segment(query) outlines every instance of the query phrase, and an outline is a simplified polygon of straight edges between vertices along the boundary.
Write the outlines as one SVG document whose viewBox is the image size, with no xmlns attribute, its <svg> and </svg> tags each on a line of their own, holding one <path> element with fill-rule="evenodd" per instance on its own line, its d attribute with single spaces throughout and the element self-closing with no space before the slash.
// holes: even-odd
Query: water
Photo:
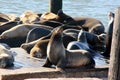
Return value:
<svg viewBox="0 0 120 80">
<path fill-rule="evenodd" d="M 108 12 L 112 11 L 113 12 L 114 12 L 116 8 L 120 6 L 120 0 L 63 0 L 63 11 L 67 14 L 73 17 L 80 16 L 84 16 L 96 18 L 101 21 L 105 26 L 107 30 L 108 17 L 107 16 Z M 8 14 L 6 13 L 11 13 L 15 14 L 20 15 L 25 11 L 27 10 L 31 10 L 35 12 L 42 13 L 46 12 L 50 9 L 48 9 L 49 5 L 49 0 L 0 0 L 0 12 L 4 13 Z"/>
</svg>

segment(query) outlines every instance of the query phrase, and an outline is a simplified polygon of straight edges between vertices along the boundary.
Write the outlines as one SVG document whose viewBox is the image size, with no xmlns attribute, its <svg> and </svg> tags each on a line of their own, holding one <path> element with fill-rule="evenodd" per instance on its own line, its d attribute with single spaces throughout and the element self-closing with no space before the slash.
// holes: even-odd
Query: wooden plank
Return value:
<svg viewBox="0 0 120 80">
<path fill-rule="evenodd" d="M 13 48 L 10 50 L 15 51 L 14 55 L 15 59 L 14 66 L 10 68 L 4 69 L 0 69 L 0 80 L 22 80 L 30 78 L 65 78 L 63 77 L 70 78 L 75 78 L 90 77 L 107 78 L 108 74 L 107 76 L 108 72 L 108 64 L 107 66 L 99 65 L 95 67 L 97 68 L 91 69 L 73 69 L 75 68 L 71 69 L 67 69 L 66 68 L 65 73 L 62 73 L 58 71 L 53 67 L 52 68 L 48 68 L 42 67 L 43 63 L 44 65 L 45 59 L 38 59 L 30 58 L 30 56 L 27 52 L 26 54 L 26 51 L 21 48 Z"/>
<path fill-rule="evenodd" d="M 110 59 L 110 63 L 109 72 L 108 77 L 109 75 L 109 80 L 120 80 L 120 7 L 118 7 L 115 12 L 115 18 L 113 30 L 113 36 L 111 48 Z"/>
<path fill-rule="evenodd" d="M 53 13 L 57 14 L 57 13 L 61 8 L 62 10 L 62 0 L 49 0 L 49 11 Z"/>
</svg>

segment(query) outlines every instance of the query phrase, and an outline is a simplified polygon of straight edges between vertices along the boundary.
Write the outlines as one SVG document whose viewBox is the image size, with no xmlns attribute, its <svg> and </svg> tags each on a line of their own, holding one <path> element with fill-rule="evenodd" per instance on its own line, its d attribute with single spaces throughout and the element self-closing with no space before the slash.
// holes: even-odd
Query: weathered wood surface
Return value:
<svg viewBox="0 0 120 80">
<path fill-rule="evenodd" d="M 120 80 L 120 7 L 118 7 L 115 12 L 115 18 L 113 30 L 113 34 L 112 45 L 111 44 L 112 48 L 111 46 L 110 60 L 109 75 L 108 73 L 109 79 L 110 80 Z"/>
<path fill-rule="evenodd" d="M 33 78 L 29 79 L 24 79 L 27 80 L 109 80 L 106 78 L 101 78 L 103 79 L 99 78 Z"/>
<path fill-rule="evenodd" d="M 88 77 L 92 77 L 105 78 L 103 77 L 107 78 L 108 70 L 108 65 L 103 66 L 103 65 L 98 66 L 97 65 L 95 69 L 67 69 L 66 68 L 65 73 L 62 73 L 58 71 L 54 68 L 46 68 L 42 67 L 43 63 L 44 65 L 45 59 L 38 59 L 30 58 L 29 54 L 26 53 L 26 51 L 20 48 L 12 48 L 11 50 L 15 51 L 14 56 L 15 54 L 15 58 L 14 67 L 13 67 L 6 69 L 0 69 L 0 80 L 22 80 L 30 78 L 62 78 L 60 77 L 65 78 L 75 78 Z"/>
<path fill-rule="evenodd" d="M 62 9 L 62 0 L 48 0 L 50 1 L 49 4 L 49 11 L 54 13 L 57 14 L 58 10 L 61 9 Z"/>
</svg>

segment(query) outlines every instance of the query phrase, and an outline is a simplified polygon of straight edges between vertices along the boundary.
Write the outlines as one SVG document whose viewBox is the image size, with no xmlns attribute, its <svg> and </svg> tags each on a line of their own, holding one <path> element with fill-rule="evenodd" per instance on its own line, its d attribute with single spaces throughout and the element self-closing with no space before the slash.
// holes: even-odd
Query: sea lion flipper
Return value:
<svg viewBox="0 0 120 80">
<path fill-rule="evenodd" d="M 45 65 L 44 63 L 43 67 L 51 67 L 52 63 L 50 62 L 48 58 L 46 58 Z"/>
<path fill-rule="evenodd" d="M 63 59 L 59 60 L 59 61 L 56 66 L 56 70 L 61 71 L 59 72 L 65 73 L 65 69 L 64 71 L 66 65 L 65 60 L 66 59 Z"/>
</svg>

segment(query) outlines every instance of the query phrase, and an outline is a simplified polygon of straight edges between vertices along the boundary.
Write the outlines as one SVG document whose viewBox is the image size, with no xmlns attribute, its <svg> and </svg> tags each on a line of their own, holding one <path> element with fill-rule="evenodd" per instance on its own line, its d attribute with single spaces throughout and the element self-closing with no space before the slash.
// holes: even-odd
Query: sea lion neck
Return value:
<svg viewBox="0 0 120 80">
<path fill-rule="evenodd" d="M 57 27 L 56 29 L 55 27 L 55 31 L 54 29 L 52 33 L 51 39 L 54 39 L 56 41 L 62 41 L 63 31 L 63 27 Z"/>
<path fill-rule="evenodd" d="M 82 30 L 81 29 L 78 35 L 78 41 L 81 42 L 86 43 L 87 41 L 86 37 L 86 33 Z"/>
</svg>

